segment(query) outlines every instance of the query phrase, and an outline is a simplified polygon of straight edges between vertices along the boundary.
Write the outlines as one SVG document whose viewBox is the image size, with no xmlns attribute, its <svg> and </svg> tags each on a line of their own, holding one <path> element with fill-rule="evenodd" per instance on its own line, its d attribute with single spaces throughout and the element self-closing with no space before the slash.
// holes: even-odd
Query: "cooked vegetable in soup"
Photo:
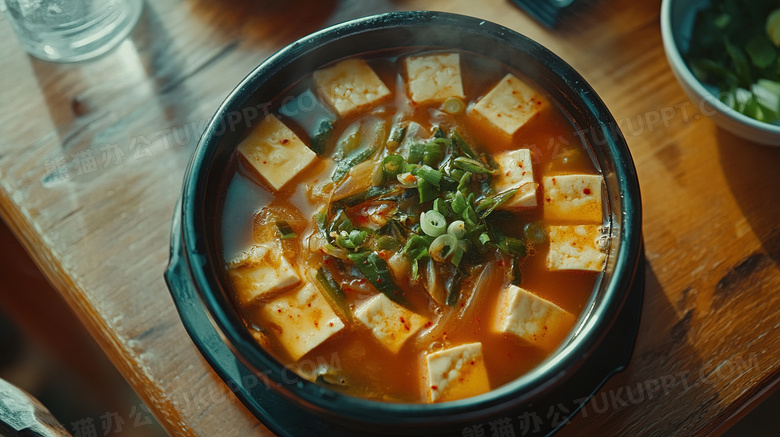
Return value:
<svg viewBox="0 0 780 437">
<path fill-rule="evenodd" d="M 571 333 L 605 265 L 608 241 L 602 203 L 602 179 L 567 117 L 539 89 L 505 66 L 471 53 L 426 51 L 403 53 L 381 53 L 343 60 L 319 69 L 282 94 L 237 147 L 234 172 L 225 196 L 222 226 L 225 267 L 236 304 L 259 345 L 303 377 L 351 395 L 391 402 L 443 402 L 481 394 L 519 377 L 551 355 Z"/>
</svg>

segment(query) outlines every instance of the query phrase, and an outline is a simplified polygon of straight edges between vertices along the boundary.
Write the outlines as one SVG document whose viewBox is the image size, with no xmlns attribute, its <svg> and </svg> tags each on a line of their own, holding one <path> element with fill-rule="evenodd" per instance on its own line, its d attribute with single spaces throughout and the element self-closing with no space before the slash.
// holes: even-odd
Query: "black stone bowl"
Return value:
<svg viewBox="0 0 780 437">
<path fill-rule="evenodd" d="M 257 67 L 230 94 L 212 118 L 192 157 L 185 176 L 182 196 L 174 220 L 170 263 L 165 277 L 188 332 L 205 357 L 239 399 L 272 430 L 282 435 L 311 435 L 450 434 L 461 435 L 481 428 L 489 434 L 492 426 L 514 424 L 530 418 L 530 430 L 544 435 L 563 425 L 611 374 L 624 368 L 630 359 L 640 314 L 643 283 L 640 192 L 637 177 L 627 144 L 608 109 L 584 79 L 559 57 L 532 40 L 509 29 L 477 18 L 437 12 L 398 12 L 357 19 L 319 31 L 290 44 Z M 299 378 L 256 344 L 245 328 L 226 287 L 220 239 L 220 212 L 229 175 L 231 155 L 253 122 L 263 118 L 257 111 L 306 74 L 337 59 L 365 53 L 418 46 L 456 49 L 489 57 L 509 66 L 535 83 L 568 115 L 605 178 L 607 214 L 612 236 L 606 270 L 601 276 L 570 338 L 549 358 L 528 373 L 485 394 L 457 401 L 434 404 L 403 404 L 372 401 L 345 395 Z"/>
</svg>

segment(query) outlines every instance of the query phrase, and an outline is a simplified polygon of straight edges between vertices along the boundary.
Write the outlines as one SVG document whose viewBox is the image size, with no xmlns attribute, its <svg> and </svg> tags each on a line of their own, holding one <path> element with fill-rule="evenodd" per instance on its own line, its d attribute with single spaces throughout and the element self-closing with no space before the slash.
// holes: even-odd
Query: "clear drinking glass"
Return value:
<svg viewBox="0 0 780 437">
<path fill-rule="evenodd" d="M 41 59 L 52 61 L 71 62 L 83 60 L 98 56 L 106 52 L 122 41 L 137 23 L 142 8 L 143 0 L 4 0 L 0 0 L 0 9 L 5 9 L 6 15 L 18 38 L 28 53 Z"/>
</svg>

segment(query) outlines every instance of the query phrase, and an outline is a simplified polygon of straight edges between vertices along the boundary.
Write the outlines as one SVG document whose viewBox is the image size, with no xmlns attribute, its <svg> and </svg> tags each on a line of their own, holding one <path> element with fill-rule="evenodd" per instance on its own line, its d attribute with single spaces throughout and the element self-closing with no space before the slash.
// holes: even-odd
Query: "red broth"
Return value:
<svg viewBox="0 0 780 437">
<path fill-rule="evenodd" d="M 306 239 L 317 230 L 312 218 L 322 209 L 324 200 L 310 194 L 330 180 L 335 166 L 328 156 L 343 133 L 356 121 L 369 118 L 396 124 L 401 113 L 405 122 L 416 122 L 429 132 L 437 126 L 448 132 L 456 126 L 476 151 L 491 154 L 504 150 L 531 149 L 535 181 L 540 182 L 544 175 L 568 173 L 599 174 L 572 123 L 554 103 L 533 122 L 533 126 L 508 140 L 496 135 L 491 127 L 470 117 L 471 106 L 511 70 L 495 61 L 470 53 L 460 53 L 461 72 L 467 108 L 463 114 L 451 115 L 440 110 L 440 104 L 414 106 L 408 98 L 403 60 L 410 53 L 381 53 L 363 57 L 393 94 L 389 100 L 341 119 L 316 95 L 310 74 L 271 103 L 270 112 L 276 115 L 308 145 L 323 120 L 334 120 L 333 134 L 327 146 L 325 157 L 300 172 L 277 192 L 236 152 L 232 177 L 225 196 L 221 220 L 222 242 L 226 264 L 252 245 L 278 239 L 277 228 L 264 222 L 263 218 L 271 211 L 288 221 L 299 237 L 282 241 L 285 256 L 301 273 L 304 282 L 310 282 L 304 267 L 332 267 L 336 259 L 319 251 L 309 252 Z M 292 292 L 288 289 L 244 304 L 237 300 L 242 316 L 260 344 L 281 362 L 309 377 L 317 364 L 327 363 L 339 380 L 327 386 L 351 395 L 389 402 L 427 402 L 424 374 L 424 355 L 430 351 L 464 343 L 481 342 L 491 389 L 516 379 L 546 359 L 550 354 L 511 335 L 497 333 L 492 326 L 497 308 L 499 291 L 507 285 L 507 257 L 485 255 L 486 264 L 474 265 L 463 280 L 459 299 L 453 306 L 437 304 L 418 284 L 409 284 L 405 278 L 396 278 L 413 311 L 427 318 L 430 322 L 406 341 L 396 354 L 388 350 L 359 321 L 346 322 L 344 328 L 295 362 L 260 315 L 260 309 L 278 295 Z M 529 243 L 521 265 L 521 286 L 576 316 L 580 315 L 593 290 L 599 272 L 581 271 L 549 271 L 545 264 L 549 245 Z M 541 185 L 537 194 L 540 207 L 512 212 L 496 222 L 506 235 L 522 236 L 525 223 L 544 225 Z M 351 311 L 377 292 L 376 288 L 358 274 L 346 275 L 334 270 L 333 277 L 341 285 Z M 232 283 L 233 290 L 246 285 Z"/>
</svg>

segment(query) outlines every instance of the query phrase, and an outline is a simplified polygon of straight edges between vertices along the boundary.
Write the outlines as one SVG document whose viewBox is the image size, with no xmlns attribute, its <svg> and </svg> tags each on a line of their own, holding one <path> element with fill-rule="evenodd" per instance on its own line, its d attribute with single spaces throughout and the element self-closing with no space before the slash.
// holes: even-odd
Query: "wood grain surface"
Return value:
<svg viewBox="0 0 780 437">
<path fill-rule="evenodd" d="M 780 371 L 780 148 L 761 147 L 718 129 L 697 102 L 689 101 L 671 73 L 662 49 L 659 21 L 660 1 L 598 0 L 559 30 L 547 30 L 506 0 L 408 1 L 271 1 L 164 0 L 147 3 L 137 29 L 118 48 L 95 60 L 76 64 L 54 64 L 31 58 L 22 51 L 6 19 L 0 20 L 0 213 L 50 280 L 170 434 L 186 436 L 271 435 L 226 388 L 197 351 L 184 330 L 162 277 L 167 263 L 171 220 L 186 164 L 208 119 L 233 87 L 268 55 L 303 35 L 333 23 L 380 12 L 411 9 L 442 10 L 471 15 L 502 24 L 542 43 L 576 68 L 604 99 L 627 139 L 637 167 L 643 198 L 647 281 L 639 336 L 630 366 L 612 379 L 559 435 L 707 435 L 720 433 L 775 387 Z M 484 423 L 463 432 L 489 435 L 532 435 L 534 422 L 511 416 L 513 434 L 501 423 Z M 566 405 L 555 405 L 541 421 L 558 421 Z"/>
</svg>

